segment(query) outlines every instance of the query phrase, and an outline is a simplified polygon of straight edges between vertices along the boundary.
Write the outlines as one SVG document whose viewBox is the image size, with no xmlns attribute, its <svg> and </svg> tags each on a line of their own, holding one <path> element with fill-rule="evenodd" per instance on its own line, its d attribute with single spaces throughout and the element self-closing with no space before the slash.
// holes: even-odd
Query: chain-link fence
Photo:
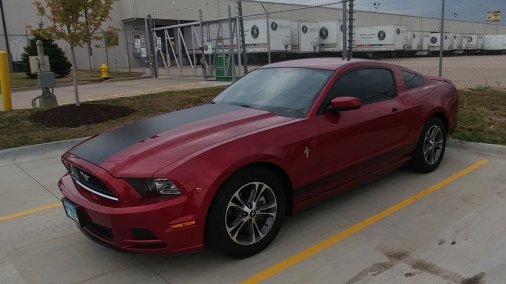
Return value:
<svg viewBox="0 0 506 284">
<path fill-rule="evenodd" d="M 372 1 L 364 0 L 347 1 L 343 11 L 343 1 L 324 1 L 299 1 L 310 5 L 280 3 L 276 2 L 244 1 L 222 1 L 198 3 L 152 14 L 154 21 L 161 19 L 172 20 L 174 24 L 166 25 L 148 23 L 155 35 L 153 65 L 158 67 L 158 73 L 180 75 L 216 77 L 237 77 L 260 65 L 289 59 L 313 57 L 343 57 L 369 58 L 394 62 L 413 69 L 423 74 L 448 77 L 461 87 L 483 85 L 506 86 L 506 55 L 506 27 L 503 22 L 485 22 L 486 12 L 477 17 L 476 4 L 482 11 L 493 11 L 501 8 L 493 5 L 493 0 L 478 4 L 468 1 L 446 1 L 443 23 L 441 18 L 443 0 L 405 4 L 406 1 L 394 0 Z"/>
</svg>

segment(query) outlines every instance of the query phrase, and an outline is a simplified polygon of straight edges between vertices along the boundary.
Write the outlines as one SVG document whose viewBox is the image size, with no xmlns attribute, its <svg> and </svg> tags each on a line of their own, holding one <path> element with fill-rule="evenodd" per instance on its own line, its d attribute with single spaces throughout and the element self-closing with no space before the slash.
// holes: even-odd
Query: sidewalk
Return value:
<svg viewBox="0 0 506 284">
<path fill-rule="evenodd" d="M 79 90 L 80 102 L 92 101 L 142 95 L 170 91 L 220 86 L 225 86 L 230 82 L 205 81 L 197 77 L 170 77 L 168 76 L 155 79 L 151 78 L 145 79 L 127 80 L 113 81 L 80 85 Z M 12 99 L 13 109 L 25 109 L 32 108 L 31 101 L 43 92 L 39 89 L 35 90 L 30 90 L 15 92 L 12 93 Z M 54 94 L 56 95 L 59 105 L 75 103 L 73 84 L 54 88 Z M 0 99 L 0 106 L 2 105 Z"/>
</svg>

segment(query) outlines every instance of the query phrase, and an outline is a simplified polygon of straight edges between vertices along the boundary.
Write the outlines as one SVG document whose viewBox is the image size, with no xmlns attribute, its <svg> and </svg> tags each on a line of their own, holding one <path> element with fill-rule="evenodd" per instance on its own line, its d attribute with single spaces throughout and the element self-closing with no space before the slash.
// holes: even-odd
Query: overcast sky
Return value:
<svg viewBox="0 0 506 284">
<path fill-rule="evenodd" d="M 440 17 L 442 0 L 425 0 L 421 1 L 407 0 L 355 0 L 355 6 L 357 10 L 366 10 L 382 12 L 417 16 Z M 449 19 L 466 20 L 482 22 L 486 22 L 486 15 L 487 11 L 501 11 L 501 24 L 506 24 L 506 0 L 445 0 L 445 17 Z M 301 4 L 315 5 L 330 3 L 335 3 L 341 0 L 270 0 L 274 2 L 294 3 Z"/>
</svg>

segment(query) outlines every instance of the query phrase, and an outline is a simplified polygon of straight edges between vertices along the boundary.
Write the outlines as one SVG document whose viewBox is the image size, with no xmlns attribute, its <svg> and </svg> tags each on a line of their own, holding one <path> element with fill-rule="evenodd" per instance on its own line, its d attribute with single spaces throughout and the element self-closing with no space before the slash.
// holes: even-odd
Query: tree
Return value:
<svg viewBox="0 0 506 284">
<path fill-rule="evenodd" d="M 66 41 L 70 47 L 76 107 L 80 105 L 79 101 L 77 79 L 77 72 L 75 52 L 75 47 L 81 47 L 87 43 L 101 38 L 93 34 L 98 31 L 104 22 L 110 18 L 110 14 L 114 0 L 35 0 L 35 5 L 39 15 L 48 19 L 51 23 L 47 28 L 41 29 L 40 33 L 49 36 Z"/>
<path fill-rule="evenodd" d="M 23 63 L 25 67 L 25 71 L 27 75 L 32 78 L 36 78 L 36 74 L 32 74 L 30 71 L 29 60 L 29 56 L 37 56 L 36 40 L 42 40 L 44 49 L 44 54 L 48 56 L 49 58 L 51 70 L 59 77 L 64 77 L 70 73 L 72 65 L 68 60 L 63 51 L 52 39 L 47 39 L 37 36 L 36 36 L 28 41 L 28 45 L 24 48 L 24 52 L 22 56 Z"/>
</svg>

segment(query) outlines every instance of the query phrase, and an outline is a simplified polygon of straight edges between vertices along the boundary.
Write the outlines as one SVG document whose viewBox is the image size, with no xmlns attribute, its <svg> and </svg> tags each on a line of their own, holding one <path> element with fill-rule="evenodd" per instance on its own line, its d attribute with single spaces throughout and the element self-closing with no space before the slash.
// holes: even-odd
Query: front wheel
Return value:
<svg viewBox="0 0 506 284">
<path fill-rule="evenodd" d="M 427 173 L 436 169 L 442 161 L 445 151 L 447 134 L 445 125 L 439 117 L 431 117 L 427 122 L 422 131 L 418 141 L 411 165 L 416 171 Z"/>
<path fill-rule="evenodd" d="M 206 224 L 207 239 L 210 245 L 215 247 L 227 255 L 236 258 L 244 258 L 255 254 L 266 248 L 274 239 L 282 225 L 286 208 L 286 197 L 283 186 L 278 177 L 268 170 L 261 168 L 249 168 L 235 174 L 221 187 L 214 200 L 209 212 Z"/>
</svg>

